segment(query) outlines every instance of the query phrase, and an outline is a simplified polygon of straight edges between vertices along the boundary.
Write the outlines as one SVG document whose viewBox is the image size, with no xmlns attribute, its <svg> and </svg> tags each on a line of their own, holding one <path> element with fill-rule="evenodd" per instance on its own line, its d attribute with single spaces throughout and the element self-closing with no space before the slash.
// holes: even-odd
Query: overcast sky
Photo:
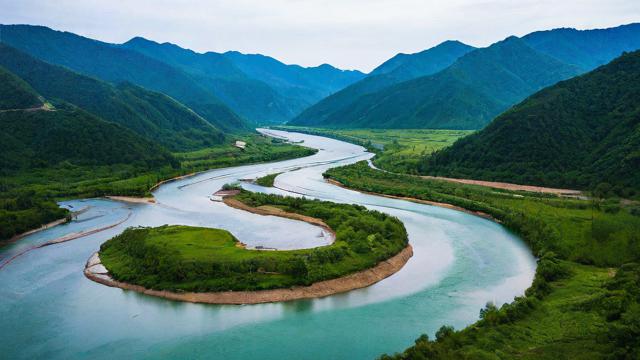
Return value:
<svg viewBox="0 0 640 360">
<path fill-rule="evenodd" d="M 456 39 L 475 46 L 485 46 L 511 35 L 520 36 L 533 31 L 561 27 L 600 28 L 640 21 L 640 0 L 530 0 L 514 1 L 492 0 L 482 1 L 460 0 L 337 0 L 333 1 L 271 0 L 194 0 L 178 1 L 156 0 L 0 0 L 0 22 L 5 24 L 20 23 L 45 25 L 54 28 L 109 42 L 121 43 L 134 36 L 141 36 L 160 42 L 171 42 L 200 52 L 236 50 L 246 53 L 260 53 L 272 56 L 284 62 L 311 66 L 327 63 L 343 68 L 368 71 L 398 52 L 411 53 L 428 48 L 448 39 Z"/>
</svg>

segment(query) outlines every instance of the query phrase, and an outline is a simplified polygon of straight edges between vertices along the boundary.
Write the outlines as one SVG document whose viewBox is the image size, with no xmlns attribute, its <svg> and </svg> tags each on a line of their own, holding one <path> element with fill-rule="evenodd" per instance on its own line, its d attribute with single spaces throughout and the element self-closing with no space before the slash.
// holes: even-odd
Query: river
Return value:
<svg viewBox="0 0 640 360">
<path fill-rule="evenodd" d="M 320 150 L 316 155 L 285 161 L 213 170 L 163 185 L 154 192 L 157 205 L 129 204 L 102 199 L 88 199 L 61 202 L 61 206 L 86 210 L 73 221 L 29 236 L 0 250 L 0 263 L 28 248 L 70 233 L 103 227 L 126 220 L 116 227 L 68 242 L 33 250 L 17 258 L 0 271 L 0 357 L 8 359 L 71 359 L 158 358 L 189 359 L 195 358 L 246 359 L 373 359 L 381 354 L 401 351 L 423 332 L 432 335 L 444 323 L 460 329 L 476 321 L 481 307 L 489 301 L 499 304 L 510 301 L 530 286 L 535 272 L 535 260 L 522 240 L 497 223 L 458 211 L 359 193 L 332 185 L 323 180 L 322 173 L 328 168 L 372 158 L 362 147 L 323 137 L 269 130 L 269 134 L 286 138 Z M 181 224 L 225 228 L 249 246 L 277 247 L 282 249 L 319 246 L 329 240 L 318 236 L 318 228 L 296 221 L 247 213 L 210 200 L 210 195 L 226 183 L 280 172 L 273 189 L 242 183 L 249 190 L 288 194 L 345 203 L 356 203 L 397 216 L 407 228 L 414 255 L 401 271 L 370 287 L 320 299 L 243 306 L 194 304 L 168 301 L 94 283 L 83 276 L 84 263 L 103 242 L 130 226 L 155 226 L 165 224 Z"/>
</svg>

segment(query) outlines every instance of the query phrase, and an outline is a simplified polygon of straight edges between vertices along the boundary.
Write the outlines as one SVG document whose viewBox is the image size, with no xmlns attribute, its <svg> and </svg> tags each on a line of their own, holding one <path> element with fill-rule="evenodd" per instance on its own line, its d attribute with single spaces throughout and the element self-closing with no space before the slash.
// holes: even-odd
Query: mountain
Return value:
<svg viewBox="0 0 640 360">
<path fill-rule="evenodd" d="M 288 65 L 268 56 L 257 54 L 245 54 L 235 51 L 230 51 L 222 54 L 237 67 L 251 78 L 261 81 L 267 84 L 280 94 L 296 105 L 295 115 L 308 106 L 333 93 L 365 77 L 363 73 L 356 71 L 342 70 L 326 64 L 315 67 L 304 67 L 297 65 Z"/>
<path fill-rule="evenodd" d="M 165 165 L 177 165 L 176 161 L 171 154 L 159 146 L 116 124 L 104 121 L 74 106 L 64 103 L 56 103 L 55 109 L 49 106 L 36 109 L 32 108 L 43 103 L 23 102 L 24 109 L 14 108 L 15 104 L 10 104 L 12 110 L 0 110 L 0 173 L 5 174 L 22 169 L 31 169 L 43 166 L 55 165 L 65 161 L 76 165 L 107 165 L 119 163 L 134 164 L 148 168 Z M 0 93 L 12 92 L 15 98 L 41 99 L 40 95 L 9 71 L 0 67 L 0 78 L 4 80 L 0 84 Z"/>
<path fill-rule="evenodd" d="M 296 125 L 314 126 L 323 124 L 331 115 L 348 107 L 355 103 L 361 96 L 375 92 L 389 86 L 414 78 L 433 74 L 444 69 L 454 63 L 457 59 L 475 48 L 457 41 L 446 41 L 434 47 L 415 54 L 398 54 L 373 70 L 369 76 L 320 101 L 307 109 L 289 123 Z"/>
<path fill-rule="evenodd" d="M 592 189 L 603 183 L 599 189 L 612 189 L 622 196 L 634 195 L 628 191 L 640 192 L 640 51 L 628 53 L 589 73 L 557 84 L 535 94 L 497 118 L 483 130 L 458 141 L 452 146 L 435 154 L 423 163 L 420 170 L 429 174 L 574 188 Z"/>
<path fill-rule="evenodd" d="M 477 49 L 462 56 L 449 67 L 438 73 L 395 84 L 388 79 L 377 85 L 373 75 L 364 91 L 352 88 L 343 90 L 345 99 L 328 98 L 308 109 L 291 121 L 292 125 L 339 127 L 373 127 L 469 129 L 480 129 L 500 113 L 541 88 L 593 69 L 597 65 L 608 62 L 623 52 L 640 48 L 640 24 L 630 24 L 615 28 L 580 31 L 573 29 L 559 29 L 529 34 L 521 39 L 510 37 L 487 48 Z M 378 72 L 388 71 L 386 76 L 395 70 L 396 60 L 380 68 Z"/>
<path fill-rule="evenodd" d="M 0 25 L 3 43 L 10 45 L 46 62 L 63 66 L 77 72 L 111 82 L 117 83 L 126 81 L 170 96 L 189 107 L 217 128 L 226 131 L 237 131 L 246 129 L 247 125 L 240 118 L 212 93 L 205 89 L 183 71 L 157 60 L 128 49 L 86 38 L 71 33 L 57 31 L 41 26 L 19 25 Z"/>
<path fill-rule="evenodd" d="M 606 29 L 584 30 L 578 30 L 570 28 L 565 28 L 535 32 L 527 35 L 522 38 L 527 44 L 538 51 L 554 57 L 566 63 L 576 65 L 586 72 L 606 63 L 617 57 L 624 51 L 631 51 L 640 49 L 640 22 Z"/>
<path fill-rule="evenodd" d="M 14 109 L 39 108 L 44 104 L 42 99 L 28 83 L 16 76 L 0 65 L 0 110 L 5 112 Z"/>
<path fill-rule="evenodd" d="M 284 97 L 273 89 L 266 83 L 251 78 L 239 69 L 224 55 L 212 52 L 208 52 L 203 54 L 168 43 L 160 44 L 140 37 L 136 37 L 121 45 L 123 48 L 130 49 L 180 69 L 188 74 L 202 87 L 215 95 L 236 112 L 245 118 L 255 123 L 281 123 L 289 119 L 300 110 L 300 105 Z"/>
<path fill-rule="evenodd" d="M 174 151 L 182 151 L 195 149 L 219 143 L 225 138 L 220 131 L 188 108 L 165 95 L 147 90 L 129 83 L 115 85 L 76 73 L 59 66 L 49 64 L 4 44 L 0 44 L 0 65 L 22 78 L 46 98 L 60 99 L 78 106 L 100 117 L 105 120 L 121 124 L 146 138 L 157 142 Z"/>
<path fill-rule="evenodd" d="M 400 53 L 385 62 L 373 70 L 369 75 L 376 75 L 387 74 L 399 80 L 398 82 L 424 76 L 433 74 L 442 70 L 454 63 L 458 58 L 475 49 L 475 48 L 458 41 L 446 41 L 434 47 L 414 54 L 406 54 Z"/>
<path fill-rule="evenodd" d="M 354 102 L 330 114 L 318 125 L 333 127 L 409 128 L 477 129 L 485 125 L 498 114 L 535 91 L 559 81 L 576 75 L 581 71 L 574 66 L 568 65 L 550 56 L 538 52 L 531 48 L 522 40 L 515 37 L 510 37 L 489 47 L 472 51 L 462 56 L 450 66 L 435 74 L 399 83 L 360 97 Z M 291 123 L 297 125 L 307 125 L 305 118 L 301 115 Z"/>
</svg>

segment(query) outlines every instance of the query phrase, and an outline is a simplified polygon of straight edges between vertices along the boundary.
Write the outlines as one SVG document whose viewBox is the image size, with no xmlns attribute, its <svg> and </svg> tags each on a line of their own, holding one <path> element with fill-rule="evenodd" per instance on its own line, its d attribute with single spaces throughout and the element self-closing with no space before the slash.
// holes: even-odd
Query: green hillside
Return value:
<svg viewBox="0 0 640 360">
<path fill-rule="evenodd" d="M 65 162 L 80 165 L 105 165 L 121 163 L 133 164 L 148 168 L 169 164 L 175 161 L 170 153 L 158 146 L 141 138 L 132 132 L 116 124 L 106 122 L 82 110 L 66 104 L 58 104 L 54 110 L 0 112 L 0 125 L 3 129 L 0 150 L 0 163 L 3 173 L 25 169 L 50 166 Z"/>
<path fill-rule="evenodd" d="M 122 47 L 133 50 L 180 69 L 188 74 L 202 87 L 215 95 L 236 112 L 254 123 L 280 123 L 287 120 L 300 110 L 300 105 L 290 101 L 275 91 L 264 82 L 250 78 L 234 65 L 231 61 L 221 54 L 210 52 L 201 54 L 169 43 L 160 44 L 143 38 L 137 37 L 121 45 Z"/>
<path fill-rule="evenodd" d="M 23 109 L 39 107 L 43 105 L 43 101 L 35 91 L 27 83 L 4 68 L 0 64 L 0 111 L 5 111 L 15 109 Z"/>
<path fill-rule="evenodd" d="M 246 129 L 247 125 L 240 118 L 212 93 L 201 86 L 188 74 L 179 69 L 131 50 L 65 32 L 56 31 L 40 26 L 18 25 L 0 25 L 3 42 L 49 63 L 60 65 L 83 74 L 95 77 L 110 82 L 120 82 L 127 81 L 145 88 L 166 94 L 186 105 L 216 127 L 224 131 L 237 131 Z"/>
<path fill-rule="evenodd" d="M 52 65 L 36 59 L 14 48 L 0 44 L 0 64 L 26 81 L 46 98 L 57 98 L 76 105 L 106 120 L 117 123 L 132 130 L 148 139 L 156 141 L 174 151 L 195 149 L 221 143 L 223 139 L 222 133 L 188 108 L 165 95 L 149 91 L 129 83 L 125 83 L 115 86 L 97 79 L 78 74 L 59 66 Z"/>
<path fill-rule="evenodd" d="M 640 193 L 640 100 L 640 50 L 625 55 L 585 75 L 565 81 L 537 93 L 497 118 L 483 130 L 460 140 L 450 147 L 425 160 L 420 167 L 422 173 L 574 188 L 597 189 L 601 192 L 613 191 L 622 196 L 635 196 Z"/>
<path fill-rule="evenodd" d="M 510 37 L 487 48 L 479 49 L 466 54 L 446 69 L 436 74 L 400 83 L 361 97 L 348 106 L 332 113 L 322 122 L 321 126 L 353 128 L 414 128 L 477 129 L 482 127 L 498 114 L 530 94 L 544 87 L 580 73 L 577 68 L 563 63 L 551 57 L 535 51 L 518 38 Z M 294 120 L 292 124 L 303 125 Z"/>
<path fill-rule="evenodd" d="M 422 76 L 430 75 L 442 70 L 454 63 L 458 58 L 472 50 L 472 47 L 456 41 L 447 41 L 437 46 L 415 54 L 398 54 L 373 70 L 369 76 L 323 99 L 307 109 L 289 122 L 290 125 L 311 126 L 322 125 L 334 114 L 353 105 L 363 96 L 404 81 Z"/>
<path fill-rule="evenodd" d="M 422 76 L 430 75 L 440 71 L 449 66 L 462 56 L 476 48 L 457 41 L 453 41 L 449 40 L 429 49 L 413 54 L 406 54 L 400 53 L 385 62 L 373 70 L 369 75 L 376 75 L 387 74 L 401 81 L 408 80 Z"/>
<path fill-rule="evenodd" d="M 584 30 L 578 30 L 570 28 L 566 28 L 534 32 L 521 38 L 530 46 L 539 51 L 554 57 L 564 62 L 578 66 L 586 72 L 611 61 L 625 51 L 631 51 L 640 49 L 640 22 L 606 29 Z"/>
<path fill-rule="evenodd" d="M 287 65 L 271 57 L 259 54 L 245 54 L 235 51 L 230 51 L 222 54 L 237 67 L 250 77 L 265 83 L 287 99 L 292 109 L 296 109 L 295 115 L 306 107 L 352 84 L 366 76 L 359 71 L 342 70 L 326 64 L 315 67 L 304 67 L 297 65 Z"/>
<path fill-rule="evenodd" d="M 449 67 L 438 73 L 395 84 L 391 79 L 371 76 L 367 84 L 357 84 L 320 102 L 306 110 L 288 124 L 292 125 L 343 128 L 422 128 L 445 129 L 478 129 L 483 127 L 499 114 L 536 91 L 560 81 L 590 70 L 597 66 L 608 62 L 622 53 L 640 48 L 640 24 L 631 24 L 608 29 L 599 29 L 583 31 L 572 29 L 559 29 L 532 33 L 520 39 L 512 37 L 488 47 L 472 51 L 461 57 Z M 393 69 L 397 60 L 393 59 L 373 73 L 385 72 L 388 77 L 403 68 Z"/>
</svg>

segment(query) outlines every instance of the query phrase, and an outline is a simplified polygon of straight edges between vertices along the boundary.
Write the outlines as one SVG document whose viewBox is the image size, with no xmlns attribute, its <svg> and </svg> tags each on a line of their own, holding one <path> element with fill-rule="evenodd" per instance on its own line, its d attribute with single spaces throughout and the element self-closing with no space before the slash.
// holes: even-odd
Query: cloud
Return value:
<svg viewBox="0 0 640 360">
<path fill-rule="evenodd" d="M 560 27 L 592 28 L 613 26 L 640 20 L 640 1 L 632 0 L 515 1 L 497 0 L 478 1 L 462 0 L 439 1 L 397 0 L 345 0 L 341 1 L 277 0 L 223 0 L 216 1 L 194 0 L 181 1 L 149 0 L 126 1 L 120 0 L 59 0 L 54 2 L 42 0 L 0 0 L 0 22 L 40 24 L 109 42 L 123 42 L 134 36 L 142 36 L 161 42 L 168 41 L 199 51 L 219 51 L 236 50 L 248 53 L 261 53 L 275 57 L 287 63 L 297 63 L 307 66 L 328 63 L 344 68 L 355 68 L 367 71 L 399 52 L 409 53 L 419 51 L 449 39 L 457 39 L 475 46 L 485 46 L 511 35 L 523 35 L 532 31 Z"/>
</svg>

